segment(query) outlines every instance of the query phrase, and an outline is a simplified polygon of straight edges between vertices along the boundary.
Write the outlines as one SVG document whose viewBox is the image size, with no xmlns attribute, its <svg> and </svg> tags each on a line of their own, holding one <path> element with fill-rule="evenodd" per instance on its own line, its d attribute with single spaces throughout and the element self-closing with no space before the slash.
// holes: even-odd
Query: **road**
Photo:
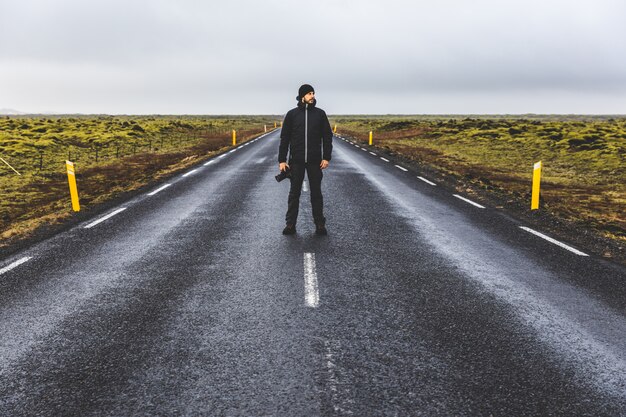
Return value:
<svg viewBox="0 0 626 417">
<path fill-rule="evenodd" d="M 289 181 L 276 183 L 278 136 L 277 130 L 154 187 L 110 211 L 111 217 L 98 216 L 0 262 L 0 415 L 5 416 L 175 416 L 179 415 L 376 416 L 626 415 L 626 270 L 621 266 L 562 247 L 524 229 L 501 209 L 475 206 L 473 197 L 454 194 L 424 175 L 336 136 L 331 166 L 324 172 L 323 188 L 329 236 L 315 236 L 307 192 L 303 193 L 297 235 L 282 236 Z"/>
</svg>

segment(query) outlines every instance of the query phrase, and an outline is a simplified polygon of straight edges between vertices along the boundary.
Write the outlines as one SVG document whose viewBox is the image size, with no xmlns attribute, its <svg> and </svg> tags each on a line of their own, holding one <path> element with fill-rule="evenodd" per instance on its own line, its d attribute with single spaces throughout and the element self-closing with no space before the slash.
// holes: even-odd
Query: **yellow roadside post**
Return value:
<svg viewBox="0 0 626 417">
<path fill-rule="evenodd" d="M 264 125 L 264 132 L 267 133 L 267 125 Z"/>
<path fill-rule="evenodd" d="M 374 132 L 370 131 L 369 136 L 369 145 L 371 146 L 373 143 L 373 133 Z"/>
<path fill-rule="evenodd" d="M 534 164 L 533 176 L 532 193 L 531 206 L 531 210 L 535 210 L 539 208 L 540 184 L 542 166 L 542 162 L 540 161 Z"/>
<path fill-rule="evenodd" d="M 337 129 L 337 124 L 334 125 L 333 133 L 336 133 Z"/>
<path fill-rule="evenodd" d="M 80 207 L 76 180 L 74 163 L 70 162 L 71 161 L 66 161 L 66 166 L 70 191 L 72 206 L 73 210 L 76 212 L 80 211 Z"/>
<path fill-rule="evenodd" d="M 277 126 L 277 122 L 274 123 L 274 127 L 276 130 Z M 282 122 L 281 125 L 282 127 Z"/>
<path fill-rule="evenodd" d="M 236 130 L 232 130 L 232 145 L 235 146 L 236 146 Z"/>
</svg>

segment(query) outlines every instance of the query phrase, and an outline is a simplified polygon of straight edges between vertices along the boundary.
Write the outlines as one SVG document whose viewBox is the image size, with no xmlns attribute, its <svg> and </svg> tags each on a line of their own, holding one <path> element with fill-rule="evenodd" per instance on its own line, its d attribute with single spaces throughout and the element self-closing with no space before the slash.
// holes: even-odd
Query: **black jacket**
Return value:
<svg viewBox="0 0 626 417">
<path fill-rule="evenodd" d="M 332 141 L 333 133 L 326 114 L 322 109 L 315 107 L 315 103 L 306 105 L 303 103 L 299 102 L 297 107 L 291 110 L 287 113 L 283 122 L 278 158 L 279 162 L 286 162 L 288 150 L 290 153 L 290 160 L 297 162 L 306 162 L 319 163 L 322 159 L 330 161 L 332 149 Z M 305 134 L 305 125 L 307 128 Z"/>
</svg>

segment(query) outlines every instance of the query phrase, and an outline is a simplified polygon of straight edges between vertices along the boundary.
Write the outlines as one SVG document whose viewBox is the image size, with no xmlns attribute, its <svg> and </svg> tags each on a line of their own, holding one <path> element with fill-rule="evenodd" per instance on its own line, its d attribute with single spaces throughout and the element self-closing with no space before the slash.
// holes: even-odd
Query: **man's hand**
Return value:
<svg viewBox="0 0 626 417">
<path fill-rule="evenodd" d="M 289 165 L 288 164 L 283 162 L 284 163 L 279 163 L 279 170 L 282 172 L 287 171 L 285 170 L 289 169 Z"/>
<path fill-rule="evenodd" d="M 327 168 L 329 164 L 329 161 L 325 160 L 322 160 L 320 166 L 320 167 L 322 170 Z"/>
</svg>

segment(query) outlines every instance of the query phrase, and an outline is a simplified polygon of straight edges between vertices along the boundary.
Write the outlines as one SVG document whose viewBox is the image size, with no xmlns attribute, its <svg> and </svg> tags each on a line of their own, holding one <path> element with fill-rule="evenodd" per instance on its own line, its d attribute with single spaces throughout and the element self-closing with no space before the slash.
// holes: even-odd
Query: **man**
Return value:
<svg viewBox="0 0 626 417">
<path fill-rule="evenodd" d="M 316 226 L 316 234 L 321 235 L 327 235 L 327 230 L 325 226 L 326 220 L 323 214 L 323 199 L 321 190 L 322 170 L 327 168 L 331 159 L 333 133 L 325 111 L 316 106 L 315 91 L 311 85 L 305 84 L 300 87 L 296 99 L 299 105 L 287 113 L 283 122 L 278 160 L 280 171 L 291 170 L 291 184 L 288 200 L 288 209 L 286 215 L 286 226 L 282 234 L 291 235 L 296 233 L 296 225 L 299 208 L 299 202 L 305 170 L 309 179 L 313 219 Z M 287 163 L 287 154 L 289 150 L 290 156 L 289 163 Z"/>
</svg>

